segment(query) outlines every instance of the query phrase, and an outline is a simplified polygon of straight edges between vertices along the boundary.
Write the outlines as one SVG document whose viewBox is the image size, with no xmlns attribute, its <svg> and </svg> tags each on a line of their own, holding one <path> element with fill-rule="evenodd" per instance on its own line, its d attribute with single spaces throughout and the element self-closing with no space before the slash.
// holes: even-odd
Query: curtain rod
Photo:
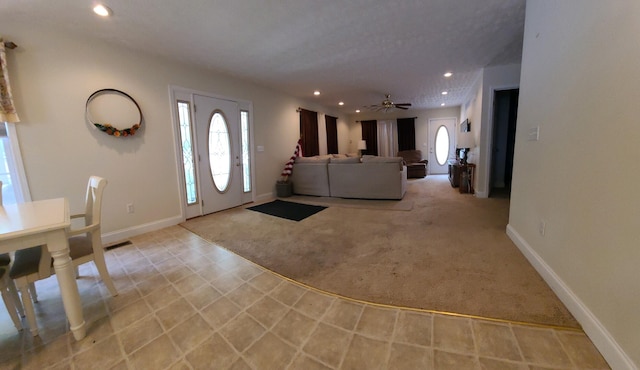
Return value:
<svg viewBox="0 0 640 370">
<path fill-rule="evenodd" d="M 18 45 L 11 41 L 5 41 L 4 44 L 5 47 L 9 49 L 13 49 L 17 48 Z"/>
<path fill-rule="evenodd" d="M 416 119 L 419 117 L 405 117 L 401 118 L 396 118 L 396 120 L 401 119 Z M 357 120 L 354 122 L 359 123 L 363 121 Z"/>
</svg>

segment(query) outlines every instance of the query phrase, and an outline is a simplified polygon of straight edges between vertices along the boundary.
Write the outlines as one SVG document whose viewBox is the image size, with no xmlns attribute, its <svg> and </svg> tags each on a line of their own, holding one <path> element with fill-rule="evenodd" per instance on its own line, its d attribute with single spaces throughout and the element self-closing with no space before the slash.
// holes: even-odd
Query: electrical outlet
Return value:
<svg viewBox="0 0 640 370">
<path fill-rule="evenodd" d="M 127 213 L 132 214 L 134 213 L 134 207 L 133 203 L 128 203 L 126 206 Z"/>
<path fill-rule="evenodd" d="M 539 233 L 541 236 L 545 236 L 546 228 L 546 221 L 544 220 L 540 220 L 539 225 Z"/>
</svg>

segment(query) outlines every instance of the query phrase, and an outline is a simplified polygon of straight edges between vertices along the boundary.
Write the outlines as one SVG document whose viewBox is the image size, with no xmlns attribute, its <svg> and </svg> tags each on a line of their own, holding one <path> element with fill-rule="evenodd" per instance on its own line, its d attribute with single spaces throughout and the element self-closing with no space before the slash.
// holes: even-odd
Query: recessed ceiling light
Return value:
<svg viewBox="0 0 640 370">
<path fill-rule="evenodd" d="M 447 91 L 444 91 L 440 94 L 445 95 L 449 94 L 448 93 Z"/>
<path fill-rule="evenodd" d="M 341 106 L 345 105 L 344 104 L 344 102 L 340 101 L 338 104 Z"/>
<path fill-rule="evenodd" d="M 441 103 L 441 106 L 445 106 L 445 103 Z"/>
<path fill-rule="evenodd" d="M 112 10 L 108 7 L 102 4 L 97 4 L 99 5 L 94 6 L 93 10 L 95 14 L 104 17 L 110 16 L 112 14 Z"/>
<path fill-rule="evenodd" d="M 359 113 L 360 113 L 360 110 L 358 109 L 354 112 Z"/>
<path fill-rule="evenodd" d="M 445 74 L 444 72 L 444 77 L 448 77 L 447 78 L 452 76 L 452 72 L 446 72 Z"/>
<path fill-rule="evenodd" d="M 313 94 L 316 96 L 319 96 L 320 95 L 320 91 L 316 90 L 316 92 L 315 90 Z"/>
</svg>

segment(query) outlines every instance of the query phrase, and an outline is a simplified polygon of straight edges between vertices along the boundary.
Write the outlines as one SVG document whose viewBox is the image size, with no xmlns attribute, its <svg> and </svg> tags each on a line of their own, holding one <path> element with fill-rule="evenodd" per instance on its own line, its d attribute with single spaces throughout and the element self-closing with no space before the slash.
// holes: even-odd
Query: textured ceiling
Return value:
<svg viewBox="0 0 640 370">
<path fill-rule="evenodd" d="M 67 0 L 1 0 L 0 5 L 0 28 L 3 18 L 55 27 L 118 45 L 228 74 L 305 99 L 316 99 L 319 103 L 347 112 L 382 101 L 387 92 L 396 103 L 413 102 L 413 108 L 434 108 L 445 102 L 448 106 L 461 105 L 480 69 L 487 66 L 519 63 L 521 58 L 525 0 L 363 0 L 335 1 L 307 0 L 188 0 L 104 0 L 114 13 L 110 19 L 99 19 L 90 12 L 91 1 Z M 446 80 L 442 74 L 451 70 L 454 76 Z M 312 92 L 317 89 L 323 93 L 313 98 Z M 337 101 L 345 101 L 344 107 L 338 109 Z M 443 90 L 450 92 L 447 96 L 440 95 Z"/>
</svg>

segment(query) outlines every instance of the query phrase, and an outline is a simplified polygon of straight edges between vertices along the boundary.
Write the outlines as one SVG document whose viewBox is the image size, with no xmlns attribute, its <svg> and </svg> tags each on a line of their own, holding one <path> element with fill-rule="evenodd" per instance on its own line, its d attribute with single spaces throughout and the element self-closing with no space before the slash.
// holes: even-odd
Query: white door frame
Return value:
<svg viewBox="0 0 640 370">
<path fill-rule="evenodd" d="M 256 195 L 255 155 L 253 147 L 254 138 L 253 105 L 251 101 L 243 100 L 212 93 L 171 85 L 169 85 L 169 92 L 173 125 L 174 145 L 174 150 L 176 161 L 176 167 L 178 194 L 182 220 L 187 220 L 187 211 L 184 170 L 182 160 L 182 145 L 180 139 L 180 132 L 177 105 L 177 100 L 185 100 L 190 102 L 191 108 L 191 117 L 192 125 L 195 121 L 195 117 L 193 95 L 200 95 L 218 99 L 236 101 L 240 110 L 249 112 L 249 141 L 251 176 L 251 191 L 243 194 L 242 199 L 242 203 L 254 202 Z M 200 189 L 199 178 L 200 174 L 196 172 L 197 192 L 199 200 L 200 198 Z M 193 140 L 194 152 L 197 156 L 198 150 L 196 140 Z M 202 207 L 199 201 L 197 206 L 200 214 L 202 214 Z M 196 162 L 195 166 L 197 172 L 199 168 Z"/>
<path fill-rule="evenodd" d="M 488 100 L 486 122 L 483 121 L 480 128 L 479 151 L 479 160 L 476 169 L 476 179 L 482 178 L 482 184 L 477 180 L 475 191 L 475 196 L 479 198 L 486 198 L 489 196 L 490 188 L 491 166 L 492 159 L 493 134 L 494 106 L 495 95 L 496 91 L 516 89 L 520 89 L 519 85 L 508 84 L 510 85 L 489 86 Z"/>
</svg>

